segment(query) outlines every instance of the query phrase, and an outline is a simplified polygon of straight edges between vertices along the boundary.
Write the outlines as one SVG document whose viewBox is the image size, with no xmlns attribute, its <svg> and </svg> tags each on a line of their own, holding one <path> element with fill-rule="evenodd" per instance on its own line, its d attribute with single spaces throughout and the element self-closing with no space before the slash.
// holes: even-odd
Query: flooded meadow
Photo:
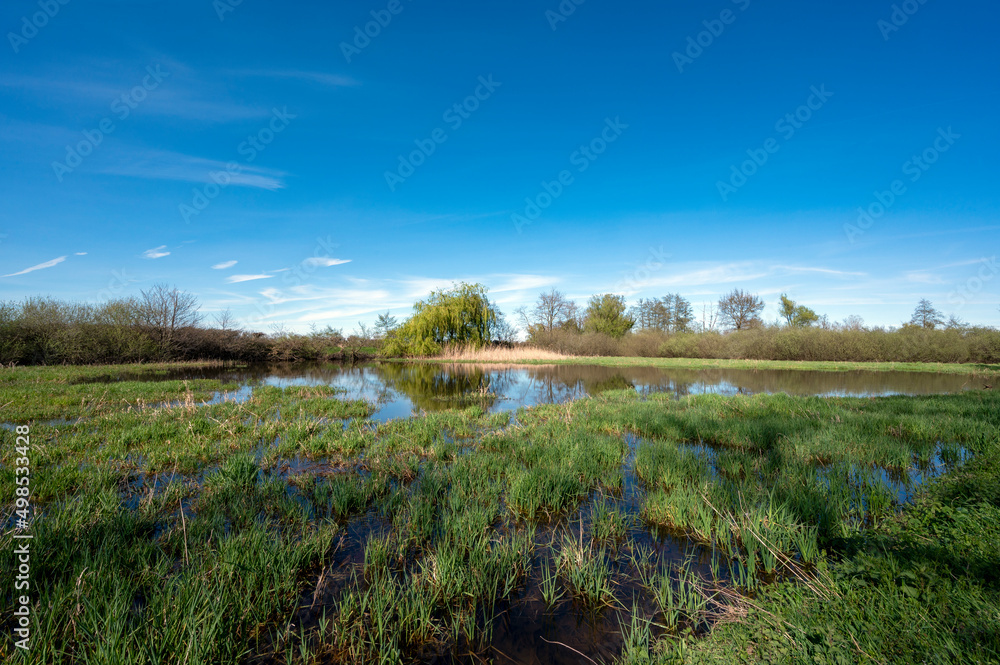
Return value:
<svg viewBox="0 0 1000 665">
<path fill-rule="evenodd" d="M 963 466 L 995 438 L 997 402 L 981 378 L 957 374 L 660 369 L 583 366 L 502 366 L 377 363 L 364 365 L 135 368 L 16 368 L 0 376 L 0 401 L 13 405 L 2 436 L 14 439 L 13 427 L 31 426 L 33 545 L 45 553 L 32 567 L 42 629 L 40 662 L 437 663 L 681 662 L 717 627 L 740 622 L 768 588 L 788 583 L 822 596 L 835 593 L 828 565 L 912 501 L 926 481 Z M 0 484 L 13 486 L 11 445 L 0 459 Z M 3 538 L 9 544 L 16 527 L 13 506 L 6 508 Z"/>
</svg>

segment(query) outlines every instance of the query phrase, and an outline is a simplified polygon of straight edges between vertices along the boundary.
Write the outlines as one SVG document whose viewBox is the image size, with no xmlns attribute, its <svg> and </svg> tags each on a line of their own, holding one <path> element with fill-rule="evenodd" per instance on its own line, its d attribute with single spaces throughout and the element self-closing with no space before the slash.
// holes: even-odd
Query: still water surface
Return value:
<svg viewBox="0 0 1000 665">
<path fill-rule="evenodd" d="M 147 378 L 151 380 L 211 378 L 240 383 L 241 389 L 222 398 L 248 398 L 254 386 L 330 385 L 346 390 L 345 397 L 373 401 L 379 406 L 372 418 L 380 421 L 411 416 L 422 411 L 434 411 L 474 404 L 487 405 L 492 411 L 512 411 L 520 407 L 548 403 L 559 403 L 612 390 L 633 390 L 643 394 L 669 392 L 684 395 L 710 393 L 729 395 L 785 392 L 792 395 L 851 396 L 920 395 L 950 393 L 986 388 L 987 378 L 955 374 L 912 372 L 761 370 L 731 369 L 686 369 L 581 365 L 514 366 L 507 365 L 402 363 L 397 362 L 356 364 L 267 364 L 236 368 L 186 368 L 153 378 L 148 375 L 116 375 L 102 378 L 106 380 Z"/>
</svg>

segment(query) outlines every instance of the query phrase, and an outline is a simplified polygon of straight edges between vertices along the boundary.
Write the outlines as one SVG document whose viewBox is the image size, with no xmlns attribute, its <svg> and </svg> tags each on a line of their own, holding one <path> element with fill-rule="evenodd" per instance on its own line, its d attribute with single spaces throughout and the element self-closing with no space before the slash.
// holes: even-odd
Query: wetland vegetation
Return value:
<svg viewBox="0 0 1000 665">
<path fill-rule="evenodd" d="M 856 397 L 774 394 L 776 376 L 750 391 L 679 390 L 679 377 L 653 390 L 652 369 L 597 368 L 562 383 L 582 390 L 510 404 L 523 375 L 468 366 L 391 365 L 372 387 L 372 370 L 239 376 L 233 368 L 187 366 L 10 368 L 0 371 L 2 497 L 14 497 L 15 424 L 31 427 L 32 607 L 37 622 L 31 659 L 41 663 L 588 662 L 614 663 L 847 662 L 1000 662 L 1000 395 L 978 384 L 916 396 L 864 390 Z M 0 577 L 13 579 L 13 504 L 5 499 Z M 533 385 L 580 367 L 519 368 Z M 410 395 L 407 418 L 384 406 L 391 392 Z M 7 602 L 0 617 L 8 637 L 15 620 Z M 13 657 L 13 642 L 6 636 L 0 654 Z M 415 401 L 438 389 L 440 400 Z"/>
</svg>

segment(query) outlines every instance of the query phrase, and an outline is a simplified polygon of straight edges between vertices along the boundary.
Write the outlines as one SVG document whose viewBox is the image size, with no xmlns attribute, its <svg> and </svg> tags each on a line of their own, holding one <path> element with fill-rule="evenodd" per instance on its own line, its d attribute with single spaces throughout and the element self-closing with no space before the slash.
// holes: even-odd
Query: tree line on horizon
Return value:
<svg viewBox="0 0 1000 665">
<path fill-rule="evenodd" d="M 700 320 L 689 301 L 679 294 L 671 293 L 659 298 L 640 299 L 630 308 L 624 296 L 609 294 L 591 296 L 586 308 L 581 310 L 575 302 L 554 289 L 540 295 L 532 308 L 522 307 L 515 311 L 528 337 L 563 329 L 579 332 L 601 332 L 619 338 L 629 332 L 654 331 L 670 334 L 739 331 L 768 326 L 761 317 L 766 304 L 760 296 L 740 289 L 734 289 L 714 303 L 703 305 Z M 833 323 L 813 310 L 792 300 L 784 292 L 778 300 L 780 319 L 772 325 L 794 328 L 806 328 L 816 325 L 823 328 L 864 329 L 863 318 L 852 315 L 839 324 Z M 918 303 L 910 320 L 903 323 L 901 327 L 918 327 L 923 329 L 952 328 L 970 328 L 968 324 L 953 316 L 948 319 L 925 298 Z"/>
<path fill-rule="evenodd" d="M 380 355 L 389 357 L 434 356 L 451 345 L 468 347 L 526 344 L 573 355 L 591 355 L 754 359 L 931 362 L 1000 362 L 1000 332 L 991 327 L 969 325 L 952 316 L 947 319 L 925 298 L 918 303 L 911 319 L 897 328 L 866 327 L 860 317 L 850 316 L 838 324 L 782 294 L 778 302 L 779 320 L 768 323 L 761 318 L 766 304 L 759 295 L 738 288 L 696 311 L 689 299 L 673 292 L 657 298 L 643 298 L 630 305 L 624 296 L 608 293 L 591 296 L 584 308 L 555 289 L 540 294 L 532 306 L 517 308 L 512 324 L 488 296 L 488 289 L 480 284 L 457 283 L 450 289 L 440 289 L 414 304 L 412 315 L 401 322 L 387 311 L 371 326 L 361 323 L 351 335 L 330 327 L 300 335 L 276 328 L 269 334 L 237 328 L 228 310 L 206 322 L 195 296 L 160 283 L 134 297 L 114 299 L 100 304 L 80 304 L 36 296 L 20 302 L 0 302 L 0 364 L 80 364 L 212 359 L 226 361 L 319 361 Z M 521 342 L 518 326 L 527 338 Z"/>
<path fill-rule="evenodd" d="M 641 356 L 793 360 L 940 362 L 1000 362 L 1000 331 L 990 327 L 970 326 L 953 316 L 948 319 L 925 298 L 918 303 L 910 319 L 897 328 L 867 327 L 859 316 L 850 316 L 838 324 L 782 294 L 778 302 L 781 319 L 769 324 L 761 318 L 766 303 L 756 294 L 737 288 L 696 313 L 690 301 L 675 293 L 658 298 L 641 299 L 631 307 L 624 296 L 609 293 L 592 296 L 584 308 L 554 289 L 540 295 L 532 307 L 520 307 L 514 313 L 529 345 L 575 355 Z M 436 291 L 428 299 L 415 304 L 413 317 L 385 331 L 383 354 L 391 356 L 434 356 L 447 346 L 479 346 L 516 343 L 517 332 L 488 298 L 488 290 L 482 285 L 457 284 L 453 289 Z"/>
</svg>

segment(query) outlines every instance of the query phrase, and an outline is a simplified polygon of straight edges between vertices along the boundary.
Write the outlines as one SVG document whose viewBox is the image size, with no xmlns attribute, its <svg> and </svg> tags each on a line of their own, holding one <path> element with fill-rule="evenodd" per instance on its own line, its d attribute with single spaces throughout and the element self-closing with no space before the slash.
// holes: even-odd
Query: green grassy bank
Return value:
<svg viewBox="0 0 1000 665">
<path fill-rule="evenodd" d="M 614 367 L 647 367 L 693 369 L 713 369 L 782 370 L 840 372 L 849 371 L 903 372 L 926 372 L 991 376 L 1000 374 L 1000 364 L 867 362 L 787 361 L 637 357 L 581 356 L 542 359 L 532 359 L 530 351 L 525 350 L 519 358 L 503 360 L 507 364 L 542 365 L 594 365 Z M 465 363 L 490 362 L 488 358 L 480 359 L 459 359 L 443 357 L 416 359 L 411 361 L 446 363 L 458 362 Z"/>
</svg>

